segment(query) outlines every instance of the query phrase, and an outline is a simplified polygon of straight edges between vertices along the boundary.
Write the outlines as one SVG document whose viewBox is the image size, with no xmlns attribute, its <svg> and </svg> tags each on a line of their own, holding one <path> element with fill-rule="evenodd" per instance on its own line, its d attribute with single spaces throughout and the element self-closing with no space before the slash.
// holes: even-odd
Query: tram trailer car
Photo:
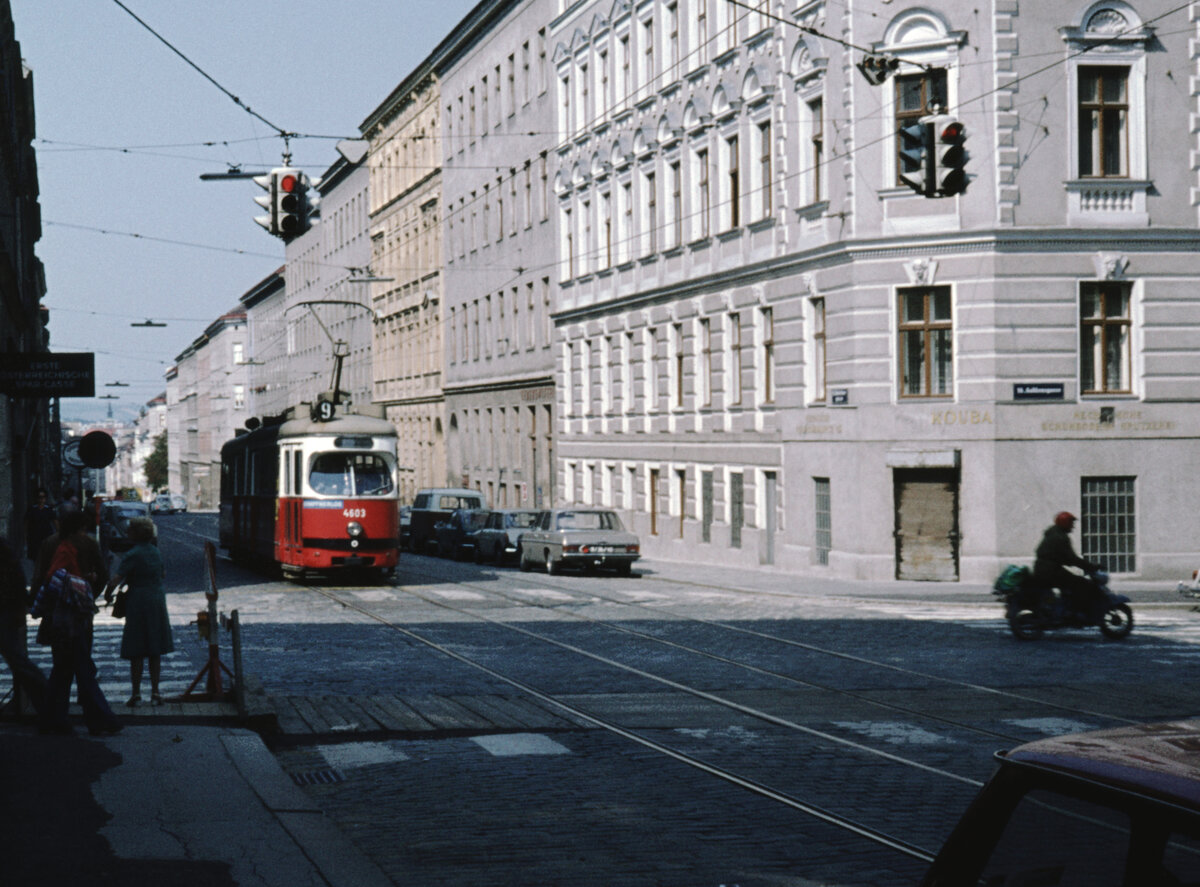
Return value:
<svg viewBox="0 0 1200 887">
<path fill-rule="evenodd" d="M 365 416 L 345 415 L 323 422 L 304 417 L 266 424 L 226 442 L 221 451 L 220 545 L 234 558 L 276 562 L 287 578 L 298 578 L 307 572 L 370 568 L 388 576 L 398 563 L 399 530 L 395 426 L 384 420 Z"/>
</svg>

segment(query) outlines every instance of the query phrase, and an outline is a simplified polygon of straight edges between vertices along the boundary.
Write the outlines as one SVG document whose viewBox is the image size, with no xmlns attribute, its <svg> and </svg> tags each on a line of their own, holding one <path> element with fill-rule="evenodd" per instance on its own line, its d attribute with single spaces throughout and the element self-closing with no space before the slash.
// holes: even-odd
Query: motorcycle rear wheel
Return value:
<svg viewBox="0 0 1200 887">
<path fill-rule="evenodd" d="M 1104 636 L 1110 639 L 1121 639 L 1129 635 L 1133 627 L 1133 616 L 1130 607 L 1125 604 L 1120 604 L 1107 610 L 1104 615 L 1100 624 L 1100 629 Z"/>
<path fill-rule="evenodd" d="M 1037 616 L 1032 610 L 1021 610 L 1009 617 L 1008 622 L 1012 634 L 1019 640 L 1038 640 L 1044 635 Z"/>
</svg>

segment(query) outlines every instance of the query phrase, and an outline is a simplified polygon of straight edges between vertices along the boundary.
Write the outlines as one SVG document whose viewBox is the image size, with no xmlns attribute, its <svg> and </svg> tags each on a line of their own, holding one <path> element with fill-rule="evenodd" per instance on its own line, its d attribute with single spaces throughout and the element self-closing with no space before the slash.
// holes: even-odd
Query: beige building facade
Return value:
<svg viewBox="0 0 1200 887">
<path fill-rule="evenodd" d="M 380 280 L 366 284 L 375 319 L 372 347 L 373 400 L 397 428 L 401 501 L 411 501 L 419 488 L 446 484 L 444 375 L 445 369 L 443 322 L 441 126 L 439 117 L 440 83 L 428 61 L 406 79 L 361 125 L 362 136 L 368 141 L 370 272 Z"/>
</svg>

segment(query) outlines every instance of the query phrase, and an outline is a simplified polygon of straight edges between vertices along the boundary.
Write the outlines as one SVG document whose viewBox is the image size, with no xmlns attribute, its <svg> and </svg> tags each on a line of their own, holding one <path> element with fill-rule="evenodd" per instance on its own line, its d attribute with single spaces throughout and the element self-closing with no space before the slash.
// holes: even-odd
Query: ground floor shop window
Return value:
<svg viewBox="0 0 1200 887">
<path fill-rule="evenodd" d="M 1081 552 L 1083 557 L 1100 564 L 1109 573 L 1130 573 L 1136 570 L 1135 477 L 1083 477 L 1081 484 Z"/>
</svg>

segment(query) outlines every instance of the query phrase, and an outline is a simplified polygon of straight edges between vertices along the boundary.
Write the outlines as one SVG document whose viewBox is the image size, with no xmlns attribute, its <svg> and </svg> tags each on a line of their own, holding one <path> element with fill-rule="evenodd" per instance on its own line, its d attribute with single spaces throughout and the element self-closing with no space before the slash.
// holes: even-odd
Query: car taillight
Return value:
<svg viewBox="0 0 1200 887">
<path fill-rule="evenodd" d="M 634 544 L 632 545 L 628 545 L 626 549 L 628 553 L 639 553 L 639 544 Z"/>
<path fill-rule="evenodd" d="M 564 553 L 578 553 L 581 551 L 581 547 L 577 544 L 571 544 L 567 545 L 564 545 L 563 548 Z"/>
</svg>

